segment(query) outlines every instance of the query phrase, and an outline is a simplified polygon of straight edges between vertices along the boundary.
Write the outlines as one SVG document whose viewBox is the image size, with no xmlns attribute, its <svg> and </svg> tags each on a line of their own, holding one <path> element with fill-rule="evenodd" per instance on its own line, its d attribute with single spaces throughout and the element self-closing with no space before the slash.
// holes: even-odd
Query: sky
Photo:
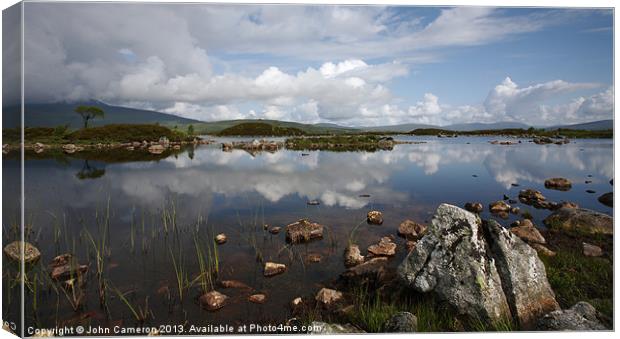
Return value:
<svg viewBox="0 0 620 339">
<path fill-rule="evenodd" d="M 26 102 L 75 102 L 94 99 L 110 104 L 153 110 L 205 121 L 236 119 L 272 119 L 311 123 L 331 123 L 347 126 L 377 126 L 407 123 L 446 125 L 458 123 L 514 121 L 539 126 L 586 122 L 613 118 L 613 13 L 612 9 L 447 7 L 379 6 L 166 4 L 55 3 L 25 3 L 24 45 Z"/>
</svg>

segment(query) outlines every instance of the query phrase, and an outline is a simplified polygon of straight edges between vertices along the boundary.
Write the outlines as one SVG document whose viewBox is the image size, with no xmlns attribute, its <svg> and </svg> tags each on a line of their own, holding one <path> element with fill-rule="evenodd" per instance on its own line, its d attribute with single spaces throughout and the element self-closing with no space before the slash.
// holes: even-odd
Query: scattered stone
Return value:
<svg viewBox="0 0 620 339">
<path fill-rule="evenodd" d="M 224 307 L 229 297 L 219 292 L 214 290 L 204 294 L 199 299 L 200 304 L 205 308 L 210 311 L 214 311 Z"/>
<path fill-rule="evenodd" d="M 505 194 L 503 194 L 503 200 L 506 201 L 510 199 L 510 197 Z"/>
<path fill-rule="evenodd" d="M 609 192 L 600 196 L 598 199 L 599 202 L 609 207 L 613 207 L 613 192 Z"/>
<path fill-rule="evenodd" d="M 36 261 L 40 258 L 41 254 L 39 250 L 34 246 L 28 242 L 19 241 L 15 241 L 4 247 L 4 252 L 7 256 L 9 258 L 17 262 L 21 262 L 22 252 L 22 247 L 24 254 L 23 258 L 25 263 L 32 263 Z"/>
<path fill-rule="evenodd" d="M 247 300 L 253 303 L 262 304 L 266 302 L 266 298 L 267 299 L 265 294 L 259 293 L 260 294 L 256 294 L 250 295 Z"/>
<path fill-rule="evenodd" d="M 160 144 L 156 144 L 149 146 L 148 149 L 147 149 L 149 153 L 154 154 L 161 154 L 165 151 L 165 147 Z"/>
<path fill-rule="evenodd" d="M 603 251 L 601 247 L 583 242 L 582 245 L 583 249 L 582 251 L 585 256 L 594 257 L 599 257 L 603 255 Z"/>
<path fill-rule="evenodd" d="M 496 214 L 502 212 L 508 213 L 511 207 L 506 202 L 502 201 L 497 201 L 490 204 L 489 207 L 490 212 Z"/>
<path fill-rule="evenodd" d="M 179 145 L 173 145 L 172 149 L 173 148 L 175 150 L 180 150 L 181 148 L 181 146 Z"/>
<path fill-rule="evenodd" d="M 556 255 L 556 252 L 553 251 L 549 249 L 545 246 L 541 244 L 535 243 L 531 243 L 530 246 L 536 250 L 539 255 L 543 255 L 545 256 L 552 257 Z"/>
<path fill-rule="evenodd" d="M 315 238 L 321 238 L 323 234 L 323 230 L 324 226 L 317 223 L 311 222 L 306 219 L 301 219 L 294 223 L 290 224 L 286 226 L 286 237 L 287 241 L 294 243 L 305 242 Z"/>
<path fill-rule="evenodd" d="M 244 283 L 236 280 L 222 280 L 221 282 L 220 280 L 220 285 L 224 288 L 247 289 L 251 289 L 251 287 L 250 287 Z"/>
<path fill-rule="evenodd" d="M 456 310 L 458 314 L 471 316 L 486 322 L 491 322 L 510 317 L 510 311 L 506 298 L 503 293 L 498 271 L 488 253 L 488 246 L 484 240 L 480 217 L 472 213 L 448 204 L 440 204 L 432 220 L 427 233 L 417 244 L 415 248 L 398 267 L 398 274 L 403 283 L 419 292 L 432 292 Z"/>
<path fill-rule="evenodd" d="M 398 234 L 403 237 L 407 239 L 418 239 L 422 237 L 425 233 L 427 228 L 426 226 L 407 219 L 400 224 L 398 230 Z"/>
<path fill-rule="evenodd" d="M 550 331 L 583 331 L 604 330 L 608 329 L 601 323 L 600 315 L 593 306 L 586 302 L 581 301 L 577 303 L 569 309 L 565 310 L 560 310 L 554 311 L 546 315 L 539 320 L 537 328 L 539 330 Z"/>
<path fill-rule="evenodd" d="M 223 233 L 219 233 L 221 234 L 216 235 L 215 240 L 217 244 L 223 244 L 227 242 L 227 236 Z"/>
<path fill-rule="evenodd" d="M 342 299 L 343 295 L 342 292 L 340 292 L 336 290 L 326 288 L 322 288 L 317 294 L 315 298 L 315 300 L 324 306 L 329 306 L 337 302 Z"/>
<path fill-rule="evenodd" d="M 586 193 L 588 193 L 593 194 L 597 192 L 594 190 L 588 189 L 587 191 L 586 189 Z"/>
<path fill-rule="evenodd" d="M 285 264 L 276 263 L 270 262 L 266 262 L 264 268 L 264 276 L 269 277 L 277 275 L 285 272 L 287 268 Z"/>
<path fill-rule="evenodd" d="M 382 237 L 379 242 L 368 247 L 368 252 L 374 256 L 391 256 L 395 255 L 396 251 L 395 252 L 397 245 L 388 237 Z"/>
<path fill-rule="evenodd" d="M 66 144 L 62 146 L 63 151 L 68 154 L 70 154 L 75 153 L 78 149 L 78 147 L 76 145 L 72 144 Z"/>
<path fill-rule="evenodd" d="M 511 214 L 515 214 L 516 215 L 520 213 L 520 208 L 518 207 L 511 207 L 510 212 Z"/>
<path fill-rule="evenodd" d="M 578 231 L 593 234 L 613 234 L 613 218 L 609 215 L 583 208 L 560 208 L 544 220 L 545 225 L 553 229 L 560 229 L 572 231 Z"/>
<path fill-rule="evenodd" d="M 313 263 L 317 263 L 321 262 L 322 258 L 322 257 L 320 254 L 316 253 L 309 253 L 307 257 L 308 261 Z"/>
<path fill-rule="evenodd" d="M 368 198 L 372 195 L 368 194 L 362 194 L 358 195 L 358 197 Z"/>
<path fill-rule="evenodd" d="M 530 244 L 535 243 L 541 244 L 545 244 L 546 242 L 545 238 L 542 235 L 529 219 L 524 219 L 524 220 L 516 222 L 516 226 L 511 227 L 510 231 L 523 240 Z"/>
<path fill-rule="evenodd" d="M 301 297 L 297 297 L 291 301 L 291 307 L 292 309 L 296 309 L 301 306 L 303 305 L 303 301 Z"/>
<path fill-rule="evenodd" d="M 519 187 L 520 185 L 517 183 L 512 183 L 511 186 L 515 187 Z"/>
<path fill-rule="evenodd" d="M 468 211 L 472 212 L 473 213 L 481 213 L 483 210 L 483 206 L 481 203 L 477 202 L 469 202 L 465 204 L 464 208 Z"/>
<path fill-rule="evenodd" d="M 501 280 L 502 290 L 506 297 L 513 317 L 518 321 L 520 328 L 526 330 L 535 328 L 537 319 L 549 312 L 561 309 L 547 280 L 545 266 L 534 250 L 519 238 L 494 220 L 488 220 L 484 225 L 491 252 Z"/>
<path fill-rule="evenodd" d="M 281 227 L 273 227 L 268 231 L 272 234 L 276 234 L 280 233 L 281 229 Z"/>
<path fill-rule="evenodd" d="M 379 225 L 383 223 L 383 220 L 382 213 L 378 211 L 371 211 L 367 213 L 367 222 L 371 224 Z"/>
<path fill-rule="evenodd" d="M 519 193 L 519 200 L 523 203 L 530 205 L 532 205 L 538 202 L 546 201 L 546 197 L 543 196 L 541 192 L 536 190 L 531 189 L 527 189 L 525 190 L 521 190 Z"/>
<path fill-rule="evenodd" d="M 74 277 L 78 277 L 84 274 L 88 271 L 88 265 L 81 265 L 74 261 L 70 261 L 72 262 L 65 264 L 56 266 L 52 266 L 50 274 L 51 278 L 55 280 L 66 280 L 70 279 Z"/>
<path fill-rule="evenodd" d="M 590 180 L 585 180 L 585 184 L 589 184 L 593 182 Z"/>
<path fill-rule="evenodd" d="M 345 250 L 344 254 L 344 258 L 345 266 L 350 267 L 358 265 L 364 262 L 364 256 L 361 255 L 361 252 L 358 245 L 353 244 L 349 244 Z"/>
<path fill-rule="evenodd" d="M 398 312 L 391 317 L 386 323 L 384 327 L 386 332 L 408 333 L 417 332 L 417 317 L 409 312 Z"/>
<path fill-rule="evenodd" d="M 363 333 L 366 333 L 350 324 L 340 325 L 342 324 L 332 324 L 323 322 L 313 321 L 309 327 L 309 334 L 318 334 L 322 335 L 333 334 Z"/>
<path fill-rule="evenodd" d="M 545 180 L 544 184 L 546 188 L 551 189 L 553 189 L 563 191 L 567 191 L 571 189 L 572 185 L 571 181 L 565 178 L 558 177 L 556 178 L 552 178 Z"/>
<path fill-rule="evenodd" d="M 312 201 L 308 201 L 307 204 L 308 205 L 314 206 L 319 205 L 320 205 L 320 202 L 317 200 L 310 200 Z"/>
</svg>

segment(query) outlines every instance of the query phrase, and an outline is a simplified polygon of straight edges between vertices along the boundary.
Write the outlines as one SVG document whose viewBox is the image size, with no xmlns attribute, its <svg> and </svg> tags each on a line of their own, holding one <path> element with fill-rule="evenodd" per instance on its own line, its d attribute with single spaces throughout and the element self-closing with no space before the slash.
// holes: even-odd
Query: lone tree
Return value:
<svg viewBox="0 0 620 339">
<path fill-rule="evenodd" d="M 187 128 L 187 132 L 188 136 L 193 136 L 194 134 L 194 128 L 192 124 L 190 124 Z"/>
<path fill-rule="evenodd" d="M 104 116 L 104 111 L 101 109 L 97 107 L 93 106 L 78 106 L 75 110 L 75 112 L 79 114 L 82 117 L 83 121 L 83 127 L 86 128 L 88 127 L 88 121 L 95 118 L 103 118 Z"/>
</svg>

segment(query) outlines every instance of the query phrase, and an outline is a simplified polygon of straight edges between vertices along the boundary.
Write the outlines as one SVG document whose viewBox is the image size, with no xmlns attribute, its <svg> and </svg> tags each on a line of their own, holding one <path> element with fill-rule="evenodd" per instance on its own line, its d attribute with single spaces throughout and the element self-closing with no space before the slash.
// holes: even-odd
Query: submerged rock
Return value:
<svg viewBox="0 0 620 339">
<path fill-rule="evenodd" d="M 483 211 L 483 207 L 482 203 L 476 202 L 469 202 L 465 204 L 464 207 L 467 211 L 474 213 L 480 213 Z"/>
<path fill-rule="evenodd" d="M 276 234 L 280 233 L 281 229 L 281 227 L 273 227 L 269 229 L 269 232 L 272 234 Z"/>
<path fill-rule="evenodd" d="M 556 211 L 545 219 L 544 220 L 545 225 L 553 229 L 559 229 L 571 231 L 575 231 L 593 234 L 613 234 L 613 218 L 609 215 L 582 208 L 561 208 Z"/>
<path fill-rule="evenodd" d="M 336 334 L 359 333 L 363 333 L 365 332 L 357 328 L 350 324 L 343 324 L 345 325 L 313 321 L 309 327 L 309 334 L 318 334 L 322 335 L 329 334 Z"/>
<path fill-rule="evenodd" d="M 409 312 L 398 312 L 389 319 L 384 326 L 386 332 L 393 332 L 408 333 L 417 332 L 417 317 Z"/>
<path fill-rule="evenodd" d="M 244 283 L 240 281 L 234 280 L 222 280 L 221 282 L 220 280 L 220 285 L 224 288 L 247 289 L 251 289 L 251 287 Z"/>
<path fill-rule="evenodd" d="M 256 294 L 250 295 L 247 300 L 253 303 L 261 304 L 265 303 L 267 298 L 265 294 L 259 293 L 260 294 Z"/>
<path fill-rule="evenodd" d="M 219 292 L 214 290 L 204 294 L 199 299 L 200 304 L 205 308 L 210 311 L 214 311 L 224 307 L 229 297 Z"/>
<path fill-rule="evenodd" d="M 317 294 L 315 297 L 315 300 L 324 306 L 329 306 L 341 300 L 343 296 L 342 292 L 340 292 L 336 290 L 326 288 L 322 288 Z"/>
<path fill-rule="evenodd" d="M 427 230 L 426 226 L 407 219 L 400 224 L 398 230 L 398 234 L 403 237 L 407 239 L 413 240 L 421 238 Z"/>
<path fill-rule="evenodd" d="M 24 254 L 23 258 L 25 263 L 31 263 L 36 261 L 40 258 L 41 254 L 39 250 L 34 246 L 28 242 L 18 241 L 14 241 L 4 247 L 4 252 L 7 257 L 14 261 L 19 262 L 21 261 L 22 253 L 22 247 Z"/>
<path fill-rule="evenodd" d="M 345 250 L 344 255 L 344 260 L 345 266 L 350 267 L 358 265 L 364 262 L 364 256 L 361 255 L 361 252 L 358 245 L 353 244 L 349 244 Z"/>
<path fill-rule="evenodd" d="M 600 315 L 593 306 L 586 302 L 581 301 L 577 303 L 569 309 L 565 310 L 560 310 L 554 311 L 546 315 L 539 320 L 537 328 L 539 330 L 550 331 L 582 331 L 603 330 L 607 329 L 600 319 Z"/>
<path fill-rule="evenodd" d="M 285 264 L 276 263 L 270 262 L 266 262 L 264 268 L 264 276 L 269 277 L 277 275 L 285 272 L 287 268 Z"/>
<path fill-rule="evenodd" d="M 397 245 L 388 237 L 382 237 L 379 242 L 368 247 L 368 251 L 370 255 L 377 256 L 391 256 L 395 255 Z"/>
<path fill-rule="evenodd" d="M 583 242 L 582 245 L 582 252 L 585 256 L 594 257 L 598 257 L 603 255 L 603 251 L 601 247 Z"/>
<path fill-rule="evenodd" d="M 472 213 L 448 204 L 440 204 L 429 226 L 427 234 L 419 241 L 415 248 L 398 268 L 399 277 L 408 286 L 419 292 L 432 292 L 441 300 L 452 306 L 460 314 L 467 315 L 488 322 L 504 319 L 511 315 L 506 298 L 503 293 L 500 278 L 493 259 L 489 254 L 488 246 L 484 240 L 480 217 Z"/>
<path fill-rule="evenodd" d="M 307 255 L 307 259 L 308 261 L 313 263 L 317 263 L 321 262 L 322 258 L 321 254 L 315 253 L 311 253 Z"/>
<path fill-rule="evenodd" d="M 324 226 L 320 224 L 312 222 L 306 219 L 301 219 L 294 223 L 290 224 L 286 226 L 286 238 L 288 242 L 296 243 L 308 241 L 315 238 L 321 238 L 323 234 L 323 230 Z"/>
<path fill-rule="evenodd" d="M 549 312 L 560 309 L 555 296 L 547 280 L 545 266 L 540 260 L 535 251 L 518 237 L 493 220 L 489 220 L 484 225 L 490 249 L 499 273 L 503 292 L 509 304 L 512 315 L 518 322 L 522 329 L 533 329 L 538 318 Z"/>
<path fill-rule="evenodd" d="M 371 211 L 367 213 L 367 221 L 370 225 L 371 224 L 379 225 L 383 223 L 383 220 L 382 213 L 378 211 Z"/>
<path fill-rule="evenodd" d="M 543 194 L 539 191 L 531 189 L 524 189 L 526 190 L 521 190 L 519 193 L 519 200 L 523 203 L 530 205 L 534 205 L 535 203 L 539 203 L 546 200 L 546 197 L 542 195 Z"/>
<path fill-rule="evenodd" d="M 386 273 L 385 268 L 388 261 L 387 257 L 377 257 L 371 259 L 366 262 L 360 264 L 350 268 L 341 274 L 341 277 L 345 280 L 349 282 L 372 282 L 381 281 L 384 277 Z"/>
<path fill-rule="evenodd" d="M 571 181 L 565 178 L 557 177 L 559 178 L 552 178 L 545 180 L 544 184 L 546 188 L 551 189 L 559 190 L 563 191 L 567 191 L 571 189 L 572 185 Z"/>
<path fill-rule="evenodd" d="M 609 192 L 600 196 L 598 199 L 599 202 L 609 207 L 613 207 L 613 192 Z"/>
</svg>

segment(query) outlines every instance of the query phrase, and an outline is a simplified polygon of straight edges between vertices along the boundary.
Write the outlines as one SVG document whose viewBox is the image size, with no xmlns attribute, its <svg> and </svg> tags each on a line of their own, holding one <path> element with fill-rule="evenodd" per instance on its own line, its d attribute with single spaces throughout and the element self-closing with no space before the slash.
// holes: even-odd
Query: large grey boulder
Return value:
<svg viewBox="0 0 620 339">
<path fill-rule="evenodd" d="M 494 220 L 490 220 L 484 223 L 486 238 L 500 276 L 503 292 L 506 297 L 513 316 L 522 329 L 533 329 L 538 319 L 545 314 L 560 309 L 554 294 L 547 280 L 545 267 L 539 258 L 535 250 L 523 241 L 517 235 L 505 228 Z"/>
<path fill-rule="evenodd" d="M 606 214 L 587 209 L 581 208 L 572 209 L 568 208 L 560 208 L 544 220 L 544 223 L 551 228 L 556 229 L 575 231 L 594 234 L 613 234 L 613 218 Z"/>
<path fill-rule="evenodd" d="M 481 219 L 476 215 L 452 205 L 442 204 L 438 208 L 426 234 L 398 268 L 399 277 L 408 286 L 419 292 L 432 292 L 442 300 L 453 307 L 457 312 L 489 323 L 510 317 L 510 310 L 505 296 L 502 290 L 501 281 L 493 258 L 489 254 L 489 248 L 484 238 Z"/>
<path fill-rule="evenodd" d="M 571 309 L 554 311 L 546 315 L 539 320 L 537 328 L 539 330 L 562 331 L 580 331 L 603 330 L 607 329 L 600 320 L 599 314 L 593 306 L 586 302 L 579 302 L 570 308 Z"/>
</svg>

